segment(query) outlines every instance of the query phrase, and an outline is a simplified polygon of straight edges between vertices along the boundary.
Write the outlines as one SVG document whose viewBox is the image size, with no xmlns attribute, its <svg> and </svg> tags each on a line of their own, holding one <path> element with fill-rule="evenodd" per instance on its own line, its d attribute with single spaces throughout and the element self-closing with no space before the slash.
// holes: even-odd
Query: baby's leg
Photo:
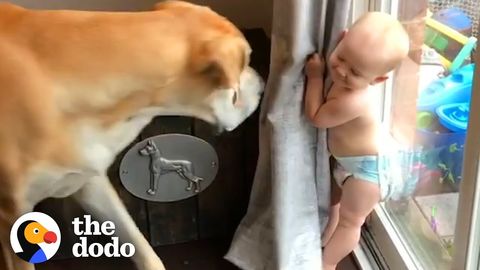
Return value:
<svg viewBox="0 0 480 270">
<path fill-rule="evenodd" d="M 331 238 L 338 224 L 339 220 L 340 200 L 342 195 L 342 191 L 335 180 L 331 176 L 331 197 L 328 222 L 324 231 L 322 235 L 322 247 L 326 246 Z"/>
<path fill-rule="evenodd" d="M 343 186 L 343 192 L 340 204 L 340 217 L 338 225 L 332 237 L 326 246 L 323 252 L 323 270 L 335 269 L 336 265 L 353 250 L 358 243 L 360 238 L 361 227 L 369 213 L 371 212 L 380 199 L 380 190 L 377 184 L 370 182 L 353 178 L 349 178 Z"/>
</svg>

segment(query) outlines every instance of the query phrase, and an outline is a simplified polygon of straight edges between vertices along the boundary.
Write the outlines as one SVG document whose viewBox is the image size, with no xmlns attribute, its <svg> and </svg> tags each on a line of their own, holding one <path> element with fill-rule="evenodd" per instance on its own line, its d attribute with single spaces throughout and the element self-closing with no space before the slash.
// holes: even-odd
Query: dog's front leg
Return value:
<svg viewBox="0 0 480 270">
<path fill-rule="evenodd" d="M 74 194 L 74 197 L 83 208 L 97 219 L 101 221 L 108 220 L 114 222 L 116 229 L 116 233 L 122 242 L 132 243 L 136 250 L 133 258 L 134 262 L 139 270 L 166 270 L 162 262 L 137 227 L 117 193 L 106 176 L 94 176 L 78 192 Z"/>
<path fill-rule="evenodd" d="M 147 191 L 148 194 L 154 196 L 158 188 L 158 182 L 161 175 L 160 173 L 150 173 L 150 187 Z"/>
<path fill-rule="evenodd" d="M 5 205 L 0 205 L 0 215 L 0 249 L 2 258 L 0 258 L 0 269 L 13 270 L 33 270 L 35 269 L 34 265 L 23 260 L 14 253 L 10 245 L 10 230 L 14 223 L 17 218 L 26 213 L 32 211 L 33 207 L 28 203 L 21 204 L 18 200 L 8 198 L 4 199 Z M 20 207 L 18 206 L 23 205 Z"/>
<path fill-rule="evenodd" d="M 0 240 L 0 248 L 2 251 L 1 255 L 4 257 L 0 259 L 0 269 L 13 270 L 33 270 L 35 269 L 34 265 L 27 262 L 21 259 L 15 254 L 13 253 L 11 248 L 10 245 L 10 241 L 5 239 L 1 239 L 3 240 Z M 6 268 L 1 268 L 4 267 Z M 3 258 L 3 262 L 2 261 Z"/>
</svg>

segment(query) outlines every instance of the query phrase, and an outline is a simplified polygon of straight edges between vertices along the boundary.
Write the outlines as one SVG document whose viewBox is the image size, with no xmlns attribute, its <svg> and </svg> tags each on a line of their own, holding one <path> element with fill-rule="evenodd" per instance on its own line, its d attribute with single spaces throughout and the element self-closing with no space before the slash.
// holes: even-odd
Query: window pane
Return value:
<svg viewBox="0 0 480 270">
<path fill-rule="evenodd" d="M 382 204 L 407 247 L 425 269 L 448 269 L 451 263 L 454 239 L 454 234 L 463 159 L 463 153 L 469 113 L 470 99 L 475 63 L 471 62 L 472 49 L 476 43 L 474 37 L 478 36 L 478 23 L 480 11 L 480 1 L 475 0 L 459 1 L 444 0 L 438 1 L 429 1 L 408 0 L 399 2 L 398 17 L 404 24 L 411 37 L 411 51 L 408 59 L 404 61 L 395 73 L 392 89 L 385 89 L 392 92 L 389 129 L 395 142 L 409 150 L 403 152 L 398 160 L 403 182 L 399 194 Z"/>
</svg>

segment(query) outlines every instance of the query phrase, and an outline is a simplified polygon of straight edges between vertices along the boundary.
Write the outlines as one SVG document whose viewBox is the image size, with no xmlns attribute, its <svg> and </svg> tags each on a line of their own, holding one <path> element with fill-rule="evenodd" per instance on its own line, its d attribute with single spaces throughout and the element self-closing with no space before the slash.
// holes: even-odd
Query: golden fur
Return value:
<svg viewBox="0 0 480 270">
<path fill-rule="evenodd" d="M 43 164 L 62 167 L 80 167 L 84 165 L 75 136 L 77 126 L 97 126 L 105 130 L 134 115 L 143 108 L 160 107 L 167 109 L 177 106 L 200 110 L 206 105 L 199 100 L 204 100 L 217 89 L 228 88 L 238 89 L 241 72 L 249 65 L 250 47 L 240 31 L 231 23 L 208 8 L 177 1 L 167 1 L 155 5 L 155 10 L 142 12 L 99 12 L 60 10 L 31 10 L 7 3 L 0 4 L 0 138 L 0 241 L 6 246 L 11 225 L 23 211 L 31 206 L 25 204 L 25 194 L 30 180 L 28 176 L 32 168 Z M 27 269 L 25 265 L 13 258 L 13 269 Z"/>
</svg>

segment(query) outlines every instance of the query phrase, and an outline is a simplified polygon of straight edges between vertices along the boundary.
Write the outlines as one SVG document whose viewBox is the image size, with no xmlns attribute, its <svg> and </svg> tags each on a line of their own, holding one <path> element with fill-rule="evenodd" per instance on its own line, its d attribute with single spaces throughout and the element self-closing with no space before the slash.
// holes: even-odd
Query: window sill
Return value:
<svg viewBox="0 0 480 270">
<path fill-rule="evenodd" d="M 364 239 L 361 239 L 359 245 L 354 249 L 353 254 L 355 260 L 357 264 L 361 270 L 376 270 L 381 268 L 375 263 L 375 261 L 371 258 L 373 258 L 373 254 L 372 253 L 368 248 L 366 244 Z"/>
<path fill-rule="evenodd" d="M 367 229 L 362 234 L 362 242 L 355 254 L 358 254 L 360 269 L 391 269 L 397 270 L 409 269 L 407 270 L 421 269 L 420 264 L 411 254 L 400 237 L 399 233 L 393 225 L 388 215 L 382 207 L 381 205 L 377 205 L 371 215 L 367 224 Z M 368 264 L 363 262 L 366 256 L 368 262 Z M 368 259 L 369 258 L 376 258 L 374 259 Z"/>
</svg>

